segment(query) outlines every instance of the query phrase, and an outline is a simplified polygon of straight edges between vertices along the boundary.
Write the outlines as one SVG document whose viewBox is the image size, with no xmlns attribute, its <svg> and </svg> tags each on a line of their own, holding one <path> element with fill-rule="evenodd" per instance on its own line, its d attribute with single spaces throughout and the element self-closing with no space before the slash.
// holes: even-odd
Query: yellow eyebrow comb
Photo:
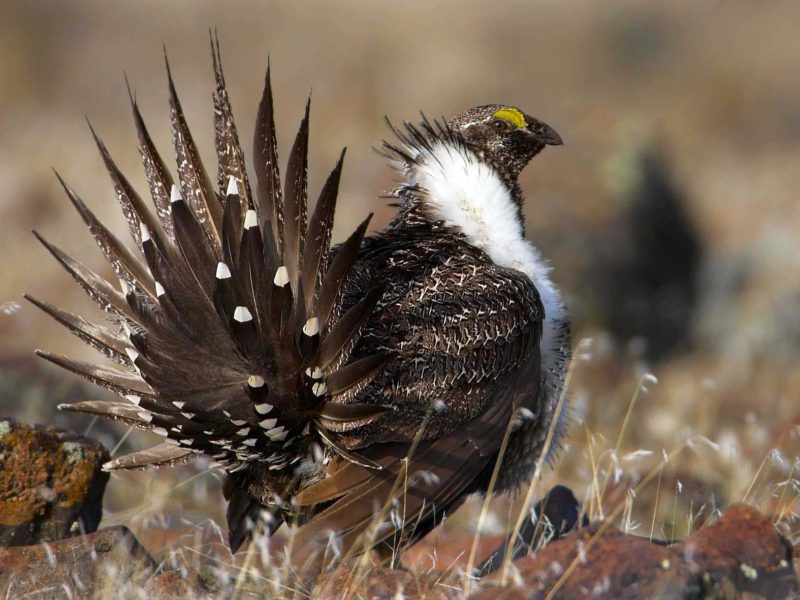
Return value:
<svg viewBox="0 0 800 600">
<path fill-rule="evenodd" d="M 524 116 L 517 108 L 501 108 L 493 114 L 493 117 L 507 121 L 519 128 L 526 128 L 526 121 Z"/>
</svg>

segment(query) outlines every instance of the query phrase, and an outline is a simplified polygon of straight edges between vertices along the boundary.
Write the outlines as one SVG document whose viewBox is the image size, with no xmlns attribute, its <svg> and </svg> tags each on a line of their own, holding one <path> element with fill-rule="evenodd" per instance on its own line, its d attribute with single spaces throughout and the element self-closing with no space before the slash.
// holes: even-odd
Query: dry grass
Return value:
<svg viewBox="0 0 800 600">
<path fill-rule="evenodd" d="M 34 242 L 28 231 L 34 226 L 95 268 L 102 262 L 58 188 L 49 168 L 55 165 L 114 230 L 124 226 L 82 118 L 88 113 L 132 182 L 144 191 L 121 73 L 127 71 L 160 148 L 170 147 L 160 51 L 166 40 L 188 118 L 201 148 L 211 149 L 210 105 L 211 75 L 205 35 L 209 26 L 219 26 L 228 80 L 241 130 L 249 132 L 267 52 L 272 54 L 283 156 L 308 88 L 313 85 L 311 188 L 316 190 L 341 144 L 350 146 L 336 227 L 339 239 L 369 210 L 378 209 L 376 226 L 385 225 L 392 212 L 374 197 L 392 184 L 387 170 L 370 149 L 385 133 L 381 117 L 414 118 L 419 108 L 434 116 L 488 101 L 511 101 L 552 123 L 568 142 L 564 148 L 543 154 L 524 175 L 529 236 L 554 260 L 555 278 L 567 292 L 577 335 L 595 339 L 574 367 L 570 391 L 573 419 L 560 459 L 519 496 L 472 500 L 403 560 L 416 574 L 441 573 L 442 585 L 464 590 L 468 567 L 480 559 L 490 538 L 519 527 L 522 506 L 559 482 L 574 489 L 589 517 L 640 535 L 676 540 L 711 521 L 729 504 L 743 500 L 764 510 L 796 545 L 800 540 L 800 329 L 800 217 L 798 156 L 800 152 L 798 5 L 790 0 L 762 5 L 734 1 L 719 5 L 681 1 L 668 4 L 615 2 L 598 5 L 569 1 L 377 5 L 361 2 L 272 4 L 192 2 L 116 4 L 19 2 L 5 2 L 0 20 L 0 179 L 3 183 L 0 297 L 0 403 L 5 415 L 85 429 L 87 421 L 66 421 L 54 414 L 55 404 L 98 395 L 49 369 L 33 368 L 28 357 L 35 346 L 71 353 L 87 352 L 30 306 L 17 304 L 23 290 L 93 317 L 83 295 Z M 598 236 L 615 226 L 623 209 L 621 191 L 634 174 L 624 156 L 643 139 L 651 139 L 671 156 L 675 183 L 687 194 L 687 209 L 708 248 L 700 283 L 701 295 L 686 351 L 656 365 L 646 365 L 635 344 L 627 346 L 599 331 L 588 275 Z M 219 475 L 199 465 L 161 472 L 114 475 L 108 489 L 104 525 L 127 524 L 157 558 L 193 568 L 217 584 L 218 596 L 286 595 L 290 574 L 278 551 L 288 542 L 284 531 L 232 558 L 225 545 Z M 98 423 L 90 430 L 111 448 L 119 442 L 125 430 Z M 134 434 L 118 450 L 145 445 L 141 434 Z M 362 561 L 353 582 L 371 565 Z"/>
<path fill-rule="evenodd" d="M 697 384 L 687 389 L 688 371 L 697 372 L 689 359 L 663 369 L 658 380 L 649 372 L 638 376 L 609 349 L 592 352 L 581 352 L 571 375 L 573 394 L 580 394 L 588 384 L 593 390 L 591 402 L 579 403 L 568 444 L 552 470 L 543 465 L 541 479 L 533 480 L 527 494 L 515 498 L 499 497 L 485 502 L 476 497 L 403 560 L 419 578 L 433 579 L 446 589 L 469 591 L 480 585 L 466 575 L 488 549 L 483 543 L 478 551 L 476 531 L 486 535 L 515 530 L 528 512 L 521 510 L 528 500 L 539 497 L 556 482 L 572 486 L 581 499 L 587 516 L 636 535 L 676 541 L 716 519 L 722 509 L 734 502 L 747 502 L 772 515 L 777 528 L 794 543 L 800 542 L 800 440 L 800 427 L 787 422 L 783 432 L 770 431 L 770 426 L 716 399 L 727 396 L 724 386 L 712 386 L 706 378 L 696 377 Z M 120 475 L 130 486 L 132 477 L 144 479 L 140 504 L 127 500 L 128 509 L 107 514 L 106 524 L 125 523 L 132 527 L 142 541 L 170 565 L 193 567 L 215 584 L 218 597 L 240 597 L 267 592 L 278 598 L 290 591 L 300 597 L 310 597 L 311 591 L 298 583 L 281 550 L 291 541 L 291 532 L 283 531 L 274 539 L 259 538 L 233 558 L 227 550 L 219 523 L 193 515 L 186 509 L 187 490 L 196 484 L 216 484 L 214 472 L 200 471 L 191 477 L 181 474 L 177 485 L 168 473 Z M 668 399 L 688 416 L 678 431 L 666 430 L 654 435 L 659 428 L 659 404 Z M 355 562 L 347 586 L 354 591 L 376 563 L 368 554 Z M 766 397 L 788 384 L 775 373 L 768 388 L 754 391 Z M 376 525 L 388 518 L 397 518 L 388 504 L 376 516 Z M 514 582 L 514 568 L 505 564 L 501 576 Z M 202 492 L 202 498 L 214 503 L 214 491 Z M 706 403 L 715 403 L 714 418 L 702 415 L 711 409 Z M 565 579 L 574 565 L 565 567 Z M 725 435 L 713 434 L 716 427 Z"/>
</svg>

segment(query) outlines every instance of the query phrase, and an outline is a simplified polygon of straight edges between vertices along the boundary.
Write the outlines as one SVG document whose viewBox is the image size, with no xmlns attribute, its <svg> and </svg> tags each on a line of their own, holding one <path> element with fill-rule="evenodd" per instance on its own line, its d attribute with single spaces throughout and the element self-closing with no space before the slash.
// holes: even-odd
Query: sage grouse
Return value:
<svg viewBox="0 0 800 600">
<path fill-rule="evenodd" d="M 473 492 L 486 492 L 509 430 L 494 490 L 511 490 L 530 479 L 553 419 L 569 358 L 568 325 L 561 298 L 537 249 L 525 240 L 519 172 L 544 146 L 562 144 L 553 128 L 509 105 L 475 107 L 450 120 L 404 124 L 382 150 L 406 180 L 393 194 L 399 207 L 396 218 L 382 232 L 366 236 L 369 217 L 342 244 L 331 249 L 331 232 L 344 152 L 323 186 L 312 214 L 307 215 L 308 104 L 289 156 L 283 186 L 279 173 L 269 68 L 257 116 L 252 160 L 255 185 L 246 168 L 221 67 L 218 44 L 212 43 L 216 88 L 213 97 L 218 176 L 212 184 L 189 130 L 167 65 L 172 125 L 177 161 L 177 182 L 155 148 L 134 98 L 130 101 L 155 212 L 150 211 L 94 135 L 137 249 L 131 250 L 101 223 L 73 190 L 61 183 L 119 279 L 119 289 L 37 234 L 42 243 L 110 317 L 101 326 L 38 300 L 30 300 L 116 364 L 93 364 L 42 351 L 39 355 L 119 395 L 120 401 L 82 401 L 59 408 L 111 418 L 161 436 L 164 443 L 108 462 L 108 470 L 174 465 L 204 455 L 224 467 L 230 544 L 234 552 L 257 527 L 275 528 L 285 521 L 299 526 L 292 547 L 323 547 L 335 531 L 337 551 L 351 555 L 371 548 L 400 549 L 420 538 Z"/>
</svg>

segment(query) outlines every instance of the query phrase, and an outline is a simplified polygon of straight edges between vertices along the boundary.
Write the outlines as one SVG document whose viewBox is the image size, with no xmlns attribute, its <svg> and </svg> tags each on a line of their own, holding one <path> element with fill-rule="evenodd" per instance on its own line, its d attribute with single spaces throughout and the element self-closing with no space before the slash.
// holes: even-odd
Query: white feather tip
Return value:
<svg viewBox="0 0 800 600">
<path fill-rule="evenodd" d="M 226 191 L 226 195 L 230 196 L 231 195 L 239 195 L 239 189 L 238 184 L 236 180 L 233 176 L 229 176 L 228 183 Z"/>
<path fill-rule="evenodd" d="M 249 229 L 258 226 L 258 222 L 257 213 L 251 209 L 246 212 L 244 223 L 244 228 Z"/>
<path fill-rule="evenodd" d="M 274 284 L 279 287 L 283 287 L 289 283 L 289 274 L 288 270 L 286 266 L 280 266 L 276 271 L 274 278 Z"/>
<path fill-rule="evenodd" d="M 251 388 L 259 388 L 264 386 L 265 382 L 264 378 L 258 375 L 250 375 L 247 380 L 248 384 Z"/>
<path fill-rule="evenodd" d="M 249 322 L 253 320 L 252 315 L 246 306 L 237 306 L 234 313 L 234 320 L 241 323 Z"/>
<path fill-rule="evenodd" d="M 223 262 L 218 262 L 216 270 L 216 279 L 227 279 L 231 277 L 231 272 L 228 266 Z"/>
<path fill-rule="evenodd" d="M 316 335 L 320 329 L 319 325 L 319 321 L 317 317 L 313 317 L 308 319 L 304 325 L 302 330 L 305 335 L 310 337 Z"/>
</svg>

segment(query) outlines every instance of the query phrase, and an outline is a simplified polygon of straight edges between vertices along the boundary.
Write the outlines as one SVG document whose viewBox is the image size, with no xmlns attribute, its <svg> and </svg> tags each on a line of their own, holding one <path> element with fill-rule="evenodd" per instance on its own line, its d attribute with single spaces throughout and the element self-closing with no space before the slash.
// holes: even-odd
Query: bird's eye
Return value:
<svg viewBox="0 0 800 600">
<path fill-rule="evenodd" d="M 491 124 L 494 129 L 498 131 L 504 131 L 508 129 L 509 123 L 502 119 L 493 119 Z"/>
</svg>

